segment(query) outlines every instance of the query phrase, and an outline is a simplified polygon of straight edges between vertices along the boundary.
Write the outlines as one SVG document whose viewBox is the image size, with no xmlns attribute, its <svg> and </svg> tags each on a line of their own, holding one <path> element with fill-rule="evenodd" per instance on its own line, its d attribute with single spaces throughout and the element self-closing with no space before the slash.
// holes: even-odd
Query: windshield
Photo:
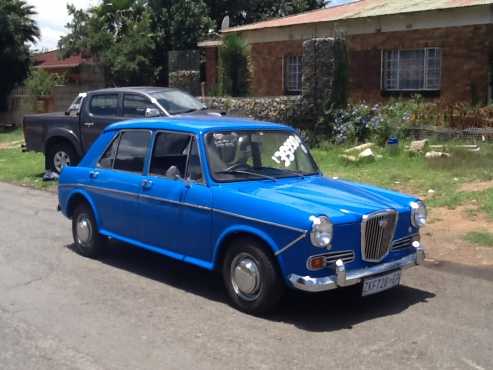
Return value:
<svg viewBox="0 0 493 370">
<path fill-rule="evenodd" d="M 151 94 L 158 102 L 168 113 L 172 115 L 188 113 L 200 110 L 205 109 L 205 106 L 198 100 L 192 96 L 188 94 L 178 90 L 169 90 Z"/>
<path fill-rule="evenodd" d="M 283 131 L 231 131 L 227 132 L 214 132 L 206 135 L 206 149 L 210 168 L 213 178 L 220 182 L 259 179 L 267 179 L 276 180 L 277 178 L 309 175 L 318 173 L 318 169 L 308 150 L 297 135 L 291 132 Z"/>
</svg>

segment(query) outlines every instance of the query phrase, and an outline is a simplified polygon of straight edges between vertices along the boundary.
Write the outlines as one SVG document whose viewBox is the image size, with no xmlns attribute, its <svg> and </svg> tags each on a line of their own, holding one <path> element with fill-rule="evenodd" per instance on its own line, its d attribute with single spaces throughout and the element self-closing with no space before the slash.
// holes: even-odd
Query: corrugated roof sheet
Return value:
<svg viewBox="0 0 493 370">
<path fill-rule="evenodd" d="M 456 8 L 493 4 L 493 0 L 436 0 L 432 1 L 426 0 L 362 0 L 354 2 L 332 7 L 307 12 L 285 17 L 230 28 L 222 32 L 235 32 L 269 28 L 281 27 L 312 23 L 327 22 L 389 15 Z"/>
</svg>

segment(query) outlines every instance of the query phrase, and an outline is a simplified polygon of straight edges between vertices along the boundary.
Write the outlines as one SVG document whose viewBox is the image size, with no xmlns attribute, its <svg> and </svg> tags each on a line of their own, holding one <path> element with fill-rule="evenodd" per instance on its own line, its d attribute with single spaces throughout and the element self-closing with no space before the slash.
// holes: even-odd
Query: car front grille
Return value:
<svg viewBox="0 0 493 370">
<path fill-rule="evenodd" d="M 394 235 L 398 215 L 395 210 L 384 210 L 386 211 L 377 212 L 363 217 L 361 233 L 361 244 L 362 260 L 369 262 L 379 262 L 387 255 L 390 249 Z"/>
</svg>

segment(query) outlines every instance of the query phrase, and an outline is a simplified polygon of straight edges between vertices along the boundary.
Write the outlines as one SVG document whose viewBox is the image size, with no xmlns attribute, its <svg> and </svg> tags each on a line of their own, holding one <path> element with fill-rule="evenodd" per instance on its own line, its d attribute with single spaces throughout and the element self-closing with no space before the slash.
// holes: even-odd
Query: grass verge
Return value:
<svg viewBox="0 0 493 370">
<path fill-rule="evenodd" d="M 493 247 L 493 234 L 489 232 L 485 231 L 473 231 L 475 232 L 471 232 L 467 233 L 464 237 L 464 240 L 477 245 L 485 247 Z"/>
</svg>

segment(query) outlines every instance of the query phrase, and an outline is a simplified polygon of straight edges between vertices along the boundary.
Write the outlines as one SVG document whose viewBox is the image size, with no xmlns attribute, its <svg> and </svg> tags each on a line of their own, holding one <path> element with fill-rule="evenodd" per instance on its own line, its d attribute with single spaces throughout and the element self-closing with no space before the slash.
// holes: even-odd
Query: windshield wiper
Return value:
<svg viewBox="0 0 493 370">
<path fill-rule="evenodd" d="M 176 115 L 185 114 L 197 111 L 197 109 L 195 109 L 191 108 L 193 109 L 188 109 L 184 111 L 181 111 L 174 113 Z"/>
<path fill-rule="evenodd" d="M 262 178 L 268 179 L 273 181 L 277 181 L 277 179 L 275 177 L 263 174 L 256 172 L 245 170 L 234 169 L 232 170 L 225 170 L 216 172 L 216 173 L 221 174 L 243 174 L 255 176 Z"/>
<path fill-rule="evenodd" d="M 306 174 L 300 171 L 298 171 L 287 169 L 281 169 L 273 167 L 263 167 L 261 168 L 266 169 L 275 170 L 281 172 L 286 172 L 293 175 L 303 178 L 307 175 Z"/>
</svg>

